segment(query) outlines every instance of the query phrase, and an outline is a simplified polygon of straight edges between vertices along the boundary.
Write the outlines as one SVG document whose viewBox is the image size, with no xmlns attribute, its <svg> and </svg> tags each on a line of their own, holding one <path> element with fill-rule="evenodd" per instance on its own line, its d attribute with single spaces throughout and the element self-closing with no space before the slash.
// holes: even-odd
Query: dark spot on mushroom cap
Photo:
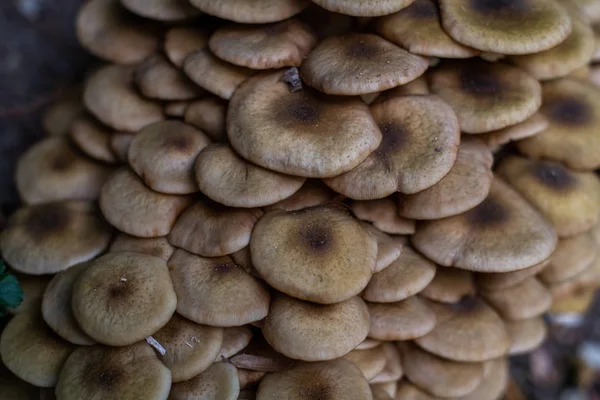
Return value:
<svg viewBox="0 0 600 400">
<path fill-rule="evenodd" d="M 318 123 L 320 114 L 319 105 L 312 99 L 307 96 L 301 96 L 296 96 L 283 106 L 285 111 L 284 116 L 289 124 L 291 118 L 293 123 L 311 124 Z"/>
<path fill-rule="evenodd" d="M 84 370 L 84 379 L 96 386 L 101 387 L 104 391 L 109 391 L 113 388 L 119 385 L 122 375 L 121 371 L 115 368 L 108 367 L 102 363 L 95 363 L 93 364 L 87 364 Z"/>
<path fill-rule="evenodd" d="M 491 15 L 503 13 L 513 13 L 528 10 L 528 0 L 470 0 L 469 3 L 470 7 L 480 14 L 491 14 Z"/>
<path fill-rule="evenodd" d="M 558 163 L 543 161 L 541 162 L 533 163 L 531 170 L 532 175 L 542 184 L 557 190 L 564 190 L 573 186 L 576 182 L 574 177 L 565 167 Z"/>
<path fill-rule="evenodd" d="M 461 71 L 460 77 L 462 89 L 469 94 L 485 96 L 497 94 L 501 91 L 501 84 L 496 76 L 491 72 L 481 68 L 472 67 L 471 68 L 467 67 Z"/>
<path fill-rule="evenodd" d="M 416 1 L 410 5 L 407 9 L 411 16 L 421 19 L 429 19 L 434 17 L 437 18 L 439 14 L 439 10 L 434 1 Z"/>
<path fill-rule="evenodd" d="M 171 148 L 174 149 L 182 151 L 189 149 L 192 145 L 192 143 L 189 137 L 175 134 L 175 135 L 170 136 L 166 141 L 166 145 Z"/>
<path fill-rule="evenodd" d="M 131 295 L 132 291 L 131 285 L 124 281 L 112 286 L 108 290 L 108 294 L 111 300 L 118 301 L 122 300 L 127 297 Z"/>
<path fill-rule="evenodd" d="M 69 223 L 71 216 L 67 209 L 55 204 L 46 204 L 48 205 L 37 206 L 31 209 L 29 214 L 24 224 L 26 229 L 31 235 L 34 240 L 38 241 L 42 241 L 48 236 L 60 231 L 64 230 Z"/>
<path fill-rule="evenodd" d="M 233 265 L 229 263 L 221 263 L 214 266 L 213 270 L 218 273 L 226 273 L 231 271 L 234 269 L 234 265 Z"/>
<path fill-rule="evenodd" d="M 579 125 L 584 124 L 590 120 L 591 118 L 592 111 L 589 105 L 574 97 L 562 97 L 548 100 L 544 106 L 544 107 L 549 117 L 555 122 L 570 125 Z"/>
<path fill-rule="evenodd" d="M 396 151 L 404 146 L 407 141 L 408 131 L 401 125 L 395 122 L 385 122 L 378 125 L 382 133 L 382 140 L 379 147 L 376 151 L 378 155 L 385 156 Z"/>
<path fill-rule="evenodd" d="M 378 48 L 366 44 L 362 41 L 357 41 L 348 47 L 347 54 L 348 57 L 353 58 L 366 59 L 370 59 L 376 57 L 379 52 Z"/>
<path fill-rule="evenodd" d="M 451 304 L 451 308 L 456 311 L 464 311 L 462 312 L 472 311 L 476 309 L 480 306 L 480 303 L 475 296 L 471 295 L 465 295 L 457 302 Z"/>
<path fill-rule="evenodd" d="M 66 154 L 59 154 L 57 157 L 52 160 L 50 164 L 50 168 L 55 171 L 63 171 L 68 169 L 73 165 L 75 160 L 75 156 L 74 155 Z"/>
<path fill-rule="evenodd" d="M 499 224 L 507 220 L 509 216 L 509 211 L 495 200 L 489 197 L 475 208 L 468 212 L 468 219 L 473 224 L 491 226 Z"/>
<path fill-rule="evenodd" d="M 308 224 L 300 229 L 300 238 L 301 242 L 305 244 L 309 249 L 315 252 L 320 252 L 325 251 L 331 246 L 332 242 L 332 237 L 330 229 L 328 227 L 317 224 Z"/>
<path fill-rule="evenodd" d="M 304 389 L 303 396 L 306 400 L 332 400 L 328 386 L 323 383 L 308 383 L 306 388 Z"/>
</svg>

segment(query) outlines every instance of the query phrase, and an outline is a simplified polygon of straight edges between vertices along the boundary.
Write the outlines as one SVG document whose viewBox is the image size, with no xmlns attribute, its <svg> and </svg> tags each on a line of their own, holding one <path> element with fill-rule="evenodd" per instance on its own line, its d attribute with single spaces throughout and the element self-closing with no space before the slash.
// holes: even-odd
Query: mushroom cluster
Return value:
<svg viewBox="0 0 600 400">
<path fill-rule="evenodd" d="M 536 349 L 547 335 L 543 314 L 550 310 L 560 319 L 583 312 L 600 282 L 600 180 L 593 170 L 600 168 L 600 91 L 592 63 L 600 60 L 600 2 L 587 0 L 87 0 L 75 21 L 79 40 L 88 51 L 108 62 L 90 73 L 82 91 L 50 107 L 44 121 L 49 136 L 29 149 L 19 161 L 15 180 L 24 206 L 11 215 L 0 239 L 2 258 L 21 275 L 26 298 L 0 337 L 0 357 L 14 377 L 0 382 L 0 394 L 50 387 L 58 400 L 105 399 L 323 400 L 500 399 L 508 383 L 507 357 Z"/>
</svg>

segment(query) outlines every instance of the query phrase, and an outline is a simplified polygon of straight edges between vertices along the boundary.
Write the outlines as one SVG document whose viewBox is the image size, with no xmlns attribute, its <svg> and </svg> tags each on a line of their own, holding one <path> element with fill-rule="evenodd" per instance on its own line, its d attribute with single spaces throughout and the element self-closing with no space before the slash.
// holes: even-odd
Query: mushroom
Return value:
<svg viewBox="0 0 600 400">
<path fill-rule="evenodd" d="M 515 141 L 515 142 L 541 133 L 549 127 L 549 120 L 539 111 L 524 121 L 513 125 L 478 136 L 480 138 L 494 151 L 498 150 L 503 145 Z"/>
<path fill-rule="evenodd" d="M 527 353 L 539 347 L 546 337 L 548 332 L 547 326 L 542 317 L 534 317 L 534 318 L 512 321 L 506 321 L 505 324 L 511 338 L 512 343 L 509 352 L 510 355 L 514 355 Z"/>
<path fill-rule="evenodd" d="M 134 82 L 142 94 L 147 98 L 172 101 L 177 100 L 191 100 L 201 95 L 205 92 L 193 83 L 178 69 L 170 63 L 165 56 L 157 54 L 148 58 L 142 63 L 137 66 L 134 72 Z"/>
<path fill-rule="evenodd" d="M 253 336 L 252 332 L 248 326 L 239 326 L 237 327 L 227 327 L 223 329 L 223 340 L 221 349 L 215 361 L 222 361 L 231 357 L 247 347 Z"/>
<path fill-rule="evenodd" d="M 202 373 L 187 381 L 175 383 L 172 388 L 168 399 L 177 400 L 195 400 L 203 397 L 207 399 L 232 400 L 237 400 L 240 392 L 239 379 L 238 379 L 236 367 L 228 363 L 223 362 L 215 363 Z"/>
<path fill-rule="evenodd" d="M 394 13 L 410 5 L 415 0 L 387 0 L 372 2 L 357 2 L 350 0 L 313 0 L 314 3 L 332 12 L 344 14 L 359 17 L 376 17 Z"/>
<path fill-rule="evenodd" d="M 199 10 L 191 6 L 188 1 L 184 0 L 121 0 L 121 3 L 130 11 L 144 17 L 161 21 L 173 22 L 190 19 L 196 17 L 202 13 Z"/>
<path fill-rule="evenodd" d="M 240 352 L 229 359 L 229 362 L 237 367 L 248 371 L 273 372 L 279 371 L 288 368 L 296 362 L 275 351 L 266 341 L 261 335 L 256 335 L 248 345 Z"/>
<path fill-rule="evenodd" d="M 416 296 L 412 296 L 401 301 L 393 303 L 367 303 L 370 316 L 370 329 L 368 335 L 370 338 L 385 341 L 411 340 L 425 335 L 432 331 L 436 324 L 436 318 L 434 313 L 423 300 Z"/>
<path fill-rule="evenodd" d="M 383 346 L 378 346 L 373 348 L 361 350 L 355 349 L 343 356 L 343 358 L 352 362 L 359 368 L 367 380 L 370 381 L 376 377 L 380 373 L 384 370 L 387 361 L 386 358 L 386 354 L 383 349 Z"/>
<path fill-rule="evenodd" d="M 502 357 L 485 362 L 483 368 L 483 379 L 482 381 L 475 390 L 465 396 L 459 398 L 456 400 L 495 400 L 501 398 L 508 385 L 509 373 L 508 363 L 506 357 Z"/>
<path fill-rule="evenodd" d="M 167 117 L 175 118 L 179 119 L 183 119 L 186 110 L 191 101 L 181 100 L 183 101 L 174 101 L 167 103 L 164 107 L 164 112 Z"/>
<path fill-rule="evenodd" d="M 208 45 L 208 33 L 204 30 L 193 27 L 177 27 L 177 26 L 168 30 L 165 36 L 164 51 L 167 57 L 172 64 L 179 68 L 183 66 L 186 57 L 195 51 L 204 48 Z"/>
<path fill-rule="evenodd" d="M 112 243 L 109 250 L 110 252 L 129 251 L 147 254 L 153 256 L 163 259 L 164 261 L 168 261 L 175 250 L 173 246 L 168 241 L 166 237 L 148 238 L 139 238 L 121 232 Z"/>
<path fill-rule="evenodd" d="M 47 106 L 44 110 L 41 123 L 45 132 L 48 136 L 64 136 L 68 134 L 72 122 L 84 112 L 84 108 L 81 99 L 81 90 L 79 89 L 68 91 L 57 101 Z"/>
<path fill-rule="evenodd" d="M 237 368 L 237 375 L 238 375 L 240 390 L 241 388 L 240 394 L 237 400 L 242 400 L 246 399 L 255 400 L 256 394 L 250 390 L 245 393 L 241 393 L 244 389 L 248 389 L 250 387 L 254 388 L 258 386 L 258 384 L 267 373 L 262 371 L 253 371 L 253 370 Z"/>
<path fill-rule="evenodd" d="M 393 237 L 379 230 L 372 225 L 362 221 L 361 226 L 375 238 L 377 242 L 377 260 L 373 272 L 377 273 L 385 269 L 398 259 L 402 252 L 403 247 L 405 243 L 403 239 Z"/>
<path fill-rule="evenodd" d="M 119 161 L 117 156 L 111 147 L 110 142 L 113 131 L 106 127 L 93 117 L 86 113 L 82 113 L 74 119 L 70 125 L 68 135 L 78 148 L 89 157 L 99 161 L 111 164 L 115 164 Z"/>
<path fill-rule="evenodd" d="M 549 284 L 548 287 L 553 297 L 558 298 L 569 296 L 581 290 L 586 290 L 590 288 L 596 288 L 600 287 L 600 257 L 596 257 L 592 263 L 582 271 L 570 278 L 554 283 Z"/>
<path fill-rule="evenodd" d="M 415 233 L 415 221 L 401 217 L 398 214 L 395 198 L 389 197 L 383 199 L 364 201 L 352 201 L 351 206 L 352 210 L 356 217 L 362 220 L 370 222 L 377 228 L 383 232 L 390 234 L 401 235 L 409 235 Z"/>
<path fill-rule="evenodd" d="M 542 270 L 539 275 L 544 282 L 548 284 L 552 284 L 566 280 L 575 276 L 590 266 L 599 254 L 599 249 L 592 236 L 588 233 L 583 233 L 575 236 L 559 240 L 556 250 L 551 256 L 549 265 Z"/>
<path fill-rule="evenodd" d="M 336 196 L 335 192 L 334 192 L 319 180 L 314 180 L 310 179 L 305 181 L 302 187 L 291 196 L 274 204 L 264 207 L 264 211 L 268 212 L 276 210 L 293 211 L 297 211 L 303 209 L 325 204 L 333 200 Z"/>
<path fill-rule="evenodd" d="M 475 294 L 475 288 L 473 282 L 473 275 L 471 272 L 455 268 L 444 268 L 438 267 L 435 273 L 435 276 L 427 286 L 419 292 L 420 296 L 436 302 L 447 303 L 456 303 L 466 296 L 470 296 Z"/>
<path fill-rule="evenodd" d="M 477 287 L 483 290 L 501 290 L 515 285 L 530 277 L 537 275 L 550 263 L 552 257 L 551 257 L 536 265 L 525 269 L 516 271 L 503 273 L 479 273 L 475 275 L 475 280 Z"/>
<path fill-rule="evenodd" d="M 209 0 L 190 0 L 191 4 L 206 13 L 221 18 L 243 23 L 253 24 L 266 23 L 281 21 L 291 17 L 299 13 L 310 4 L 310 0 L 254 0 L 241 2 L 234 0 L 221 0 L 217 1 Z"/>
<path fill-rule="evenodd" d="M 373 348 L 383 344 L 383 342 L 379 340 L 372 339 L 367 337 L 367 338 L 356 347 L 355 350 L 364 350 Z"/>
<path fill-rule="evenodd" d="M 216 96 L 208 96 L 190 103 L 186 108 L 183 118 L 185 122 L 196 127 L 202 131 L 213 140 L 219 142 L 227 142 L 226 125 L 226 115 L 228 102 Z"/>
<path fill-rule="evenodd" d="M 508 320 L 520 320 L 527 319 L 539 316 L 550 309 L 552 301 L 552 296 L 549 291 L 539 280 L 534 277 L 530 277 L 517 284 L 503 289 L 488 291 L 482 291 L 480 294 L 491 306 L 495 308 L 502 317 Z"/>
<path fill-rule="evenodd" d="M 132 140 L 135 135 L 128 133 L 116 133 L 111 136 L 109 140 L 109 144 L 110 148 L 120 162 L 127 163 L 128 161 L 128 151 L 130 144 Z"/>
</svg>

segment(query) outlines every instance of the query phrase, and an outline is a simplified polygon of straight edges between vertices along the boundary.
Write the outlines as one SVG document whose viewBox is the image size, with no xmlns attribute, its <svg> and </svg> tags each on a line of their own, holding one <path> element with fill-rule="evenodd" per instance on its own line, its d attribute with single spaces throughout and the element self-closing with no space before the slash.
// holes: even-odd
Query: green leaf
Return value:
<svg viewBox="0 0 600 400">
<path fill-rule="evenodd" d="M 12 308 L 15 308 L 22 303 L 23 299 L 23 292 L 15 276 L 8 274 L 0 275 L 0 306 Z"/>
</svg>

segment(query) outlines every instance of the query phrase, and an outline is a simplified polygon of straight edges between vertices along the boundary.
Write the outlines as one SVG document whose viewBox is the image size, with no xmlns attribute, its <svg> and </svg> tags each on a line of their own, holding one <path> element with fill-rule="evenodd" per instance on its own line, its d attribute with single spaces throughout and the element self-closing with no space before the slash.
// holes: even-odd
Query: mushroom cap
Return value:
<svg viewBox="0 0 600 400">
<path fill-rule="evenodd" d="M 380 199 L 397 192 L 413 194 L 422 191 L 434 185 L 447 175 L 456 161 L 460 138 L 460 130 L 456 116 L 451 107 L 436 96 L 416 95 L 392 98 L 386 101 L 376 103 L 371 106 L 371 112 L 382 133 L 382 140 L 378 148 L 355 168 L 338 176 L 323 180 L 326 184 L 336 191 L 352 199 L 363 200 Z"/>
<path fill-rule="evenodd" d="M 535 53 L 552 48 L 566 39 L 572 29 L 570 17 L 564 8 L 560 6 L 558 2 L 546 0 L 491 1 L 487 0 L 474 0 L 466 4 L 461 0 L 440 0 L 442 23 L 445 31 L 457 41 L 465 45 L 484 51 L 502 54 L 524 54 Z"/>
<path fill-rule="evenodd" d="M 159 45 L 157 32 L 152 29 L 147 29 L 149 26 L 148 22 L 126 11 L 121 5 L 119 0 L 88 0 L 79 10 L 76 20 L 76 31 L 79 42 L 87 51 L 101 58 L 120 64 L 134 64 L 142 61 L 155 52 Z"/>
<path fill-rule="evenodd" d="M 445 303 L 455 303 L 460 301 L 464 296 L 475 295 L 475 288 L 473 282 L 473 274 L 469 271 L 462 270 L 457 268 L 444 268 L 440 267 L 436 270 L 434 279 L 419 293 L 421 296 L 433 301 Z"/>
<path fill-rule="evenodd" d="M 141 253 L 129 252 L 107 253 L 95 260 L 82 273 L 73 286 L 72 307 L 75 318 L 83 330 L 91 337 L 101 343 L 113 346 L 126 346 L 142 340 L 156 332 L 167 323 L 175 311 L 177 299 L 168 271 L 166 262 L 160 258 Z"/>
<path fill-rule="evenodd" d="M 323 304 L 340 302 L 358 294 L 365 288 L 375 268 L 377 257 L 377 242 L 341 205 L 331 204 L 291 212 L 275 211 L 266 214 L 255 226 L 250 241 L 252 262 L 261 277 L 276 289 L 297 298 Z"/>
<path fill-rule="evenodd" d="M 322 178 L 335 176 L 354 168 L 379 146 L 382 136 L 366 105 L 356 98 L 345 98 L 322 95 L 308 88 L 293 93 L 282 79 L 284 71 L 261 74 L 248 80 L 237 90 L 230 103 L 227 124 L 228 137 L 234 149 L 244 158 L 265 168 L 293 175 Z"/>
<path fill-rule="evenodd" d="M 171 374 L 168 368 L 159 361 L 151 347 L 143 341 L 126 347 L 115 348 L 98 345 L 90 347 L 81 347 L 74 351 L 67 360 L 61 372 L 55 392 L 58 399 L 71 400 L 109 398 L 140 398 L 162 400 L 167 400 L 171 386 Z"/>
<path fill-rule="evenodd" d="M 391 303 L 400 301 L 420 292 L 430 283 L 436 274 L 436 269 L 435 264 L 425 258 L 411 248 L 409 245 L 402 247 L 402 251 L 398 258 L 387 267 L 373 275 L 361 296 L 366 300 L 372 302 Z"/>
<path fill-rule="evenodd" d="M 275 22 L 287 19 L 299 13 L 303 10 L 310 4 L 310 0 L 252 0 L 248 1 L 222 0 L 215 1 L 211 0 L 190 0 L 191 4 L 206 13 L 220 18 L 234 21 L 240 23 L 254 24 Z"/>
<path fill-rule="evenodd" d="M 438 182 L 429 188 L 413 194 L 403 194 L 398 196 L 398 213 L 404 217 L 424 220 L 439 219 L 463 213 L 479 205 L 488 196 L 493 178 L 491 168 L 493 161 L 493 155 L 487 146 L 478 139 L 466 137 L 462 139 L 457 153 L 456 160 L 447 174 Z M 414 173 L 418 173 L 418 169 L 415 169 Z"/>
<path fill-rule="evenodd" d="M 143 97 L 135 89 L 133 85 L 134 68 L 117 65 L 108 65 L 97 70 L 89 77 L 85 85 L 83 98 L 86 108 L 103 123 L 120 132 L 137 132 L 146 125 L 165 119 L 161 105 Z"/>
<path fill-rule="evenodd" d="M 548 332 L 548 329 L 542 317 L 534 317 L 534 318 L 512 321 L 506 321 L 505 324 L 511 338 L 512 342 L 509 352 L 510 355 L 524 354 L 530 352 L 539 347 L 546 337 Z"/>
<path fill-rule="evenodd" d="M 208 96 L 190 103 L 186 108 L 184 118 L 185 122 L 194 126 L 201 130 L 213 140 L 219 142 L 227 142 L 226 123 L 226 115 L 228 102 L 216 96 Z"/>
<path fill-rule="evenodd" d="M 71 123 L 68 132 L 70 138 L 80 150 L 88 156 L 96 160 L 111 164 L 117 163 L 118 159 L 110 145 L 110 139 L 113 131 L 102 124 L 89 114 L 85 113 L 81 113 Z M 61 186 L 65 184 L 61 183 Z"/>
<path fill-rule="evenodd" d="M 170 62 L 180 69 L 182 67 L 187 56 L 197 50 L 204 48 L 208 45 L 208 41 L 209 37 L 207 31 L 193 27 L 180 27 L 176 26 L 170 29 L 169 29 L 165 36 L 164 51 Z"/>
<path fill-rule="evenodd" d="M 313 0 L 314 3 L 332 12 L 358 17 L 374 17 L 386 15 L 394 13 L 410 5 L 415 0 L 382 0 L 376 1 L 370 0 L 364 1 L 342 0 Z"/>
<path fill-rule="evenodd" d="M 223 340 L 223 329 L 197 324 L 178 315 L 174 314 L 167 324 L 151 336 L 167 351 L 164 355 L 158 354 L 158 358 L 168 367 L 171 372 L 173 383 L 191 379 L 206 370 L 215 360 L 220 351 Z"/>
<path fill-rule="evenodd" d="M 437 323 L 434 329 L 428 334 L 416 339 L 416 343 L 422 348 L 431 353 L 450 360 L 469 362 L 479 362 L 489 360 L 507 354 L 510 346 L 510 338 L 501 318 L 491 307 L 476 297 L 464 297 L 460 302 L 448 304 L 429 302 L 428 306 L 435 312 Z"/>
<path fill-rule="evenodd" d="M 239 369 L 266 372 L 274 372 L 288 368 L 294 364 L 295 360 L 290 359 L 274 350 L 266 341 L 262 335 L 255 335 L 247 347 L 237 354 L 231 357 L 229 361 Z"/>
<path fill-rule="evenodd" d="M 585 290 L 589 288 L 596 288 L 600 286 L 600 257 L 596 257 L 592 263 L 582 271 L 570 278 L 559 282 L 547 285 L 554 299 L 571 295 L 581 290 Z"/>
<path fill-rule="evenodd" d="M 55 386 L 61 369 L 67 358 L 75 348 L 75 346 L 56 335 L 44 322 L 38 309 L 30 309 L 13 317 L 5 327 L 0 338 L 0 355 L 3 363 L 9 370 L 21 379 L 33 385 L 41 387 L 51 387 Z"/>
<path fill-rule="evenodd" d="M 398 216 L 396 201 L 393 197 L 388 197 L 382 199 L 362 201 L 352 201 L 351 207 L 354 214 L 361 220 L 372 223 L 376 228 L 385 233 L 396 235 L 409 235 L 415 233 L 415 220 L 408 219 Z"/>
<path fill-rule="evenodd" d="M 251 389 L 247 389 L 250 387 L 255 388 L 261 380 L 267 373 L 262 371 L 256 371 L 247 369 L 237 368 L 237 373 L 239 381 L 239 385 L 241 390 L 237 400 L 256 400 L 256 393 Z"/>
<path fill-rule="evenodd" d="M 355 349 L 343 356 L 343 358 L 352 362 L 359 368 L 367 380 L 370 381 L 385 369 L 386 361 L 386 355 L 383 349 L 383 346 L 378 346 L 373 348 L 360 350 Z"/>
<path fill-rule="evenodd" d="M 222 361 L 231 357 L 238 353 L 248 346 L 253 336 L 251 329 L 247 326 L 241 326 L 237 327 L 227 327 L 223 329 L 223 340 L 221 349 L 215 361 Z"/>
<path fill-rule="evenodd" d="M 263 334 L 268 343 L 277 351 L 293 359 L 309 361 L 317 361 L 334 359 L 343 356 L 359 345 L 367 336 L 369 328 L 369 313 L 363 300 L 358 297 L 354 297 L 338 303 L 326 305 L 322 305 L 306 302 L 283 295 L 273 297 L 268 317 L 264 320 Z"/>
<path fill-rule="evenodd" d="M 477 134 L 493 131 L 522 122 L 533 115 L 540 107 L 542 103 L 542 91 L 539 82 L 523 70 L 503 63 L 491 63 L 479 60 L 470 60 L 466 61 L 452 61 L 443 63 L 429 74 L 430 90 L 447 102 L 454 110 L 458 118 L 461 129 L 464 133 Z"/>
<path fill-rule="evenodd" d="M 502 394 L 505 392 L 508 385 L 509 377 L 509 366 L 506 357 L 501 357 L 496 359 L 490 360 L 484 363 L 483 368 L 483 380 L 477 387 L 475 390 L 465 396 L 455 399 L 456 400 L 496 400 L 502 397 Z"/>
<path fill-rule="evenodd" d="M 439 399 L 423 391 L 419 388 L 406 380 L 401 380 L 398 385 L 395 399 L 402 400 L 437 400 Z"/>
<path fill-rule="evenodd" d="M 567 296 L 553 298 L 553 302 L 550 311 L 550 315 L 553 317 L 557 315 L 575 316 L 581 318 L 583 314 L 587 312 L 591 307 L 597 293 L 597 288 L 591 287 L 577 291 Z"/>
<path fill-rule="evenodd" d="M 183 119 L 187 108 L 191 101 L 181 100 L 183 101 L 172 101 L 165 104 L 164 109 L 165 115 L 172 118 Z"/>
<path fill-rule="evenodd" d="M 131 141 L 133 140 L 134 134 L 126 133 L 115 133 L 110 137 L 109 142 L 110 147 L 113 152 L 116 156 L 119 161 L 125 163 L 128 161 L 128 151 Z"/>
<path fill-rule="evenodd" d="M 360 370 L 350 361 L 342 359 L 312 363 L 298 363 L 286 370 L 266 375 L 259 385 L 256 400 L 268 400 L 279 398 L 290 400 L 309 400 L 317 398 L 330 399 L 359 400 L 373 400 L 369 384 Z"/>
<path fill-rule="evenodd" d="M 363 33 L 355 33 L 325 38 L 313 49 L 302 64 L 300 71 L 302 79 L 309 85 L 323 92 L 334 95 L 359 95 L 381 91 L 393 88 L 409 82 L 423 74 L 428 67 L 428 62 L 425 58 L 412 54 L 376 35 Z"/>
<path fill-rule="evenodd" d="M 198 191 L 194 178 L 194 163 L 199 153 L 210 143 L 210 139 L 202 132 L 191 126 L 176 120 L 169 120 L 159 122 L 146 126 L 133 138 L 128 151 L 128 157 L 129 163 L 133 169 L 144 181 L 150 188 L 158 192 L 172 194 L 188 194 Z"/>
<path fill-rule="evenodd" d="M 413 95 L 426 95 L 430 94 L 428 83 L 424 74 L 414 80 L 405 84 L 380 93 L 373 101 L 373 103 L 384 101 L 394 97 L 399 97 Z"/>
<path fill-rule="evenodd" d="M 596 128 L 600 122 L 600 88 L 590 85 L 588 81 L 571 78 L 565 78 L 543 83 L 543 105 L 541 109 L 542 114 L 549 119 L 549 128 L 534 136 L 517 142 L 517 146 L 520 152 L 534 159 L 546 159 L 561 162 L 570 168 L 582 170 L 592 170 L 600 167 L 600 154 L 594 150 L 600 146 L 600 136 Z"/>
<path fill-rule="evenodd" d="M 384 388 L 370 384 L 373 400 L 393 400 L 392 395 L 387 392 Z"/>
<path fill-rule="evenodd" d="M 381 345 L 386 358 L 386 363 L 383 370 L 372 379 L 369 381 L 371 385 L 378 383 L 383 383 L 396 382 L 403 376 L 404 372 L 400 353 L 395 345 L 390 342 L 383 342 Z"/>
<path fill-rule="evenodd" d="M 170 22 L 185 20 L 193 18 L 202 14 L 199 10 L 191 6 L 187 0 L 121 0 L 122 5 L 135 14 L 151 19 Z"/>
<path fill-rule="evenodd" d="M 65 201 L 67 202 L 47 203 L 21 208 L 12 214 L 0 239 L 0 247 L 3 258 L 11 267 L 18 271 L 31 275 L 37 275 L 57 273 L 68 268 L 73 265 L 90 260 L 102 252 L 110 243 L 112 229 L 102 218 L 95 204 L 81 201 Z"/>
<path fill-rule="evenodd" d="M 44 110 L 41 123 L 45 132 L 48 136 L 63 136 L 68 134 L 72 122 L 84 112 L 84 108 L 81 99 L 81 90 L 78 88 L 77 90 L 67 92 L 65 96 L 61 96 L 58 100 L 47 106 Z"/>
<path fill-rule="evenodd" d="M 242 158 L 227 144 L 215 143 L 202 150 L 196 160 L 195 167 L 196 182 L 201 191 L 211 199 L 227 206 L 248 208 L 249 207 L 261 207 L 273 204 L 288 198 L 301 188 L 306 179 L 301 177 L 289 176 L 254 165 Z"/>
<path fill-rule="evenodd" d="M 230 257 L 204 258 L 190 253 L 178 248 L 170 259 L 168 265 L 178 299 L 177 306 L 177 313 L 197 323 L 220 327 L 239 326 L 263 319 L 268 314 L 270 298 L 269 292 L 255 279 L 234 263 Z"/>
<path fill-rule="evenodd" d="M 213 363 L 206 371 L 187 381 L 175 383 L 172 387 L 169 399 L 176 400 L 215 399 L 222 400 L 237 400 L 240 392 L 239 380 L 236 367 L 231 364 L 224 362 Z"/>
<path fill-rule="evenodd" d="M 19 195 L 26 204 L 36 204 L 55 201 L 70 200 L 96 200 L 103 185 L 109 176 L 112 170 L 109 166 L 98 163 L 83 156 L 71 145 L 65 137 L 49 137 L 33 145 L 20 157 L 17 165 L 15 179 Z"/>
<path fill-rule="evenodd" d="M 535 135 L 545 130 L 549 127 L 549 120 L 539 111 L 524 121 L 513 125 L 483 134 L 479 137 L 493 150 L 502 145 L 514 141 L 518 141 Z"/>
<path fill-rule="evenodd" d="M 60 336 L 71 343 L 79 345 L 91 345 L 97 342 L 87 335 L 79 326 L 75 318 L 71 307 L 73 287 L 76 281 L 84 270 L 88 267 L 90 263 L 81 263 L 70 268 L 55 275 L 48 285 L 43 295 L 43 299 L 41 303 L 41 310 L 43 318 L 50 328 Z"/>
<path fill-rule="evenodd" d="M 415 0 L 407 7 L 396 13 L 383 17 L 376 21 L 376 28 L 378 33 L 388 40 L 402 47 L 415 54 L 445 58 L 468 58 L 478 55 L 479 51 L 460 44 L 450 37 L 442 28 L 440 17 L 440 13 L 437 2 L 433 0 Z"/>
<path fill-rule="evenodd" d="M 167 262 L 175 250 L 173 246 L 168 241 L 166 237 L 148 238 L 139 238 L 121 232 L 112 243 L 109 250 L 110 252 L 129 251 L 147 254 L 161 258 Z"/>
<path fill-rule="evenodd" d="M 363 222 L 360 225 L 376 239 L 378 248 L 377 253 L 377 261 L 373 272 L 376 273 L 385 269 L 398 259 L 402 252 L 405 241 L 401 238 L 393 237 L 381 231 L 369 223 Z"/>
<path fill-rule="evenodd" d="M 517 284 L 506 288 L 497 290 L 480 292 L 481 296 L 493 307 L 494 307 L 503 318 L 509 320 L 519 320 L 532 318 L 540 315 L 549 310 L 552 302 L 552 296 L 548 289 L 535 277 L 530 277 Z"/>
<path fill-rule="evenodd" d="M 559 237 L 572 236 L 587 231 L 600 221 L 600 179 L 594 172 L 576 172 L 556 162 L 533 160 L 516 156 L 512 156 L 503 160 L 497 168 L 497 174 L 501 177 L 542 213 L 554 226 Z"/>
<path fill-rule="evenodd" d="M 127 168 L 122 168 L 115 172 L 102 188 L 99 203 L 103 214 L 110 223 L 121 231 L 137 237 L 158 237 L 167 235 L 171 230 L 179 214 L 185 210 L 192 200 L 190 197 L 158 193 L 150 190 L 134 172 Z"/>
<path fill-rule="evenodd" d="M 457 397 L 466 395 L 473 391 L 481 383 L 483 376 L 483 363 L 469 363 L 446 360 L 423 350 L 414 344 L 409 342 L 398 342 L 397 344 L 400 350 L 406 378 L 419 387 L 435 396 L 444 397 Z"/>
<path fill-rule="evenodd" d="M 497 290 L 504 289 L 522 282 L 525 279 L 536 275 L 542 271 L 551 261 L 551 257 L 548 258 L 540 263 L 528 268 L 516 271 L 503 273 L 479 273 L 475 275 L 475 280 L 477 287 L 483 290 Z"/>
<path fill-rule="evenodd" d="M 169 242 L 175 246 L 205 257 L 213 257 L 224 256 L 238 251 L 249 245 L 251 238 L 251 233 L 258 220 L 262 217 L 263 213 L 259 208 L 245 209 L 228 207 L 208 200 L 199 200 L 181 214 L 168 237 Z"/>
<path fill-rule="evenodd" d="M 172 101 L 177 100 L 189 100 L 198 97 L 205 92 L 193 83 L 177 68 L 170 63 L 164 55 L 157 54 L 148 58 L 136 67 L 134 73 L 134 81 L 137 87 L 144 96 L 151 99 L 166 100 Z"/>
<path fill-rule="evenodd" d="M 272 69 L 293 66 L 298 67 L 317 42 L 317 37 L 307 25 L 298 19 L 289 19 L 278 23 L 266 25 L 242 25 L 236 24 L 223 26 L 215 31 L 210 37 L 209 46 L 212 52 L 218 57 L 232 64 L 253 69 Z"/>
<path fill-rule="evenodd" d="M 540 278 L 547 284 L 551 284 L 563 281 L 573 277 L 585 270 L 593 263 L 599 253 L 599 249 L 592 236 L 588 232 L 559 240 L 556 250 L 551 256 L 549 265 L 544 268 L 539 274 Z"/>
<path fill-rule="evenodd" d="M 451 266 L 479 272 L 508 272 L 525 268 L 538 264 L 550 256 L 556 247 L 557 237 L 554 228 L 531 206 L 522 197 L 499 178 L 494 178 L 489 195 L 481 204 L 465 213 L 440 220 L 422 222 L 418 225 L 415 233 L 412 237 L 412 242 L 416 249 L 438 264 L 445 266 Z"/>
<path fill-rule="evenodd" d="M 436 326 L 436 318 L 434 313 L 423 300 L 416 296 L 411 296 L 399 302 L 391 303 L 367 303 L 370 316 L 370 329 L 368 334 L 370 338 L 386 341 L 407 340 L 411 340 L 427 334 Z"/>
<path fill-rule="evenodd" d="M 320 205 L 330 202 L 336 197 L 336 194 L 320 180 L 310 179 L 305 181 L 302 187 L 291 196 L 276 203 L 265 207 L 264 210 L 268 212 L 276 210 L 295 211 Z"/>
</svg>

